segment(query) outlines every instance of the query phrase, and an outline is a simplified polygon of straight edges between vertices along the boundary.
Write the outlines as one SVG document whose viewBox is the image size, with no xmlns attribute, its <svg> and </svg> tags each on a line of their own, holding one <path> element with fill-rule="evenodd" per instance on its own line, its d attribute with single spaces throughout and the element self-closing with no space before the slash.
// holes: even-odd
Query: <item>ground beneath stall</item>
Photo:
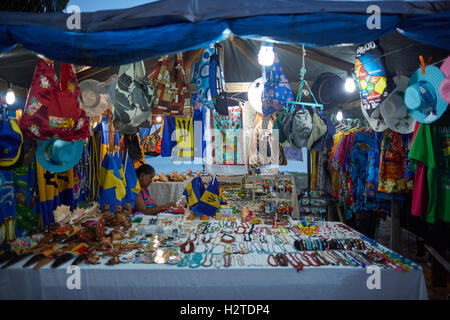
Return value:
<svg viewBox="0 0 450 320">
<path fill-rule="evenodd" d="M 417 257 L 417 249 L 416 236 L 407 230 L 402 229 L 401 238 L 401 247 L 398 253 L 420 265 L 423 269 L 429 298 L 431 300 L 449 300 L 450 290 L 450 276 L 447 275 L 447 287 L 433 287 L 431 279 L 431 263 L 428 254 L 422 257 Z M 389 215 L 385 220 L 381 219 L 380 220 L 377 231 L 375 236 L 375 240 L 386 247 L 390 248 L 390 235 L 391 221 Z"/>
</svg>

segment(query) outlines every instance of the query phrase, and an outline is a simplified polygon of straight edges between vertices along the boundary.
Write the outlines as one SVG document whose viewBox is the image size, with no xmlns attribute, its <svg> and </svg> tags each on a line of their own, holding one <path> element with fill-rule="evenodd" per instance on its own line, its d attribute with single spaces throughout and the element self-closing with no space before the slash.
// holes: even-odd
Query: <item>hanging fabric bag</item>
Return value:
<svg viewBox="0 0 450 320">
<path fill-rule="evenodd" d="M 89 123 L 88 118 L 84 110 L 80 108 L 81 98 L 80 90 L 75 72 L 73 66 L 65 63 L 61 63 L 61 79 L 58 81 L 52 60 L 40 58 L 34 73 L 26 103 L 24 113 L 19 123 L 20 128 L 25 136 L 39 140 L 56 139 L 71 141 L 89 138 Z"/>
<path fill-rule="evenodd" d="M 145 75 L 145 66 L 143 61 L 133 63 L 120 66 L 115 92 L 113 108 L 112 112 L 113 116 L 113 126 L 122 134 L 134 134 L 138 132 L 140 127 L 151 127 L 152 112 L 151 108 L 155 95 L 155 88 L 150 84 Z"/>
</svg>

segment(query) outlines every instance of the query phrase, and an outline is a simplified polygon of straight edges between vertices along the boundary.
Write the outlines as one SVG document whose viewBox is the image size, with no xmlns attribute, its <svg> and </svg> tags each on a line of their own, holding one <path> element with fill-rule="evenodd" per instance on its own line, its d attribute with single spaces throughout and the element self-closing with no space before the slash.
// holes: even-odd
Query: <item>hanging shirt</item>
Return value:
<svg viewBox="0 0 450 320">
<path fill-rule="evenodd" d="M 431 124 L 421 124 L 417 132 L 409 154 L 411 158 L 421 161 L 424 165 L 428 167 L 427 174 L 429 196 L 426 215 L 426 221 L 433 224 L 437 219 L 446 222 L 450 222 L 450 112 L 448 109 L 438 120 Z"/>
</svg>

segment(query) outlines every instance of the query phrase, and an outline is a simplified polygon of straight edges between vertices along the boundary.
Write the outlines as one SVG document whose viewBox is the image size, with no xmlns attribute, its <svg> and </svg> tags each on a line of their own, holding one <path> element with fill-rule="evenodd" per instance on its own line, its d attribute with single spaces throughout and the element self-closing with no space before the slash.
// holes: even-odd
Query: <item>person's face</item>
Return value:
<svg viewBox="0 0 450 320">
<path fill-rule="evenodd" d="M 139 182 L 142 188 L 143 187 L 148 187 L 152 182 L 152 180 L 154 176 L 155 175 L 143 174 L 139 177 Z"/>
</svg>

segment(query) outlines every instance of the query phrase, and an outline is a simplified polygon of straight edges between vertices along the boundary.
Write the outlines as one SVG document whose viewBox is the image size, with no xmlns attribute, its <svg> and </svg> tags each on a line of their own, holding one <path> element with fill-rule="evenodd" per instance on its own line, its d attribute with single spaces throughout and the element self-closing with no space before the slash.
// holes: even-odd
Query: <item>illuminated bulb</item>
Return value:
<svg viewBox="0 0 450 320">
<path fill-rule="evenodd" d="M 248 91 L 248 100 L 250 104 L 258 113 L 262 113 L 262 93 L 264 89 L 264 85 L 263 82 L 262 77 L 257 79 L 250 85 L 250 87 Z"/>
<path fill-rule="evenodd" d="M 156 122 L 158 122 L 158 123 L 162 121 L 162 117 L 161 116 L 157 116 L 156 118 Z"/>
<path fill-rule="evenodd" d="M 345 85 L 345 90 L 350 93 L 355 91 L 356 87 L 355 83 L 352 77 L 351 78 L 350 76 L 346 78 Z"/>
<path fill-rule="evenodd" d="M 273 65 L 275 56 L 274 57 L 273 44 L 267 43 L 263 43 L 261 46 L 258 56 L 258 63 L 263 66 L 269 66 Z"/>
<path fill-rule="evenodd" d="M 10 88 L 7 90 L 6 97 L 6 102 L 9 106 L 10 105 L 14 104 L 15 100 L 15 94 L 12 88 Z"/>
<path fill-rule="evenodd" d="M 164 253 L 164 251 L 160 249 L 159 248 L 156 252 L 156 256 L 155 257 L 154 262 L 158 264 L 162 264 L 165 263 L 165 259 L 163 255 Z"/>
<path fill-rule="evenodd" d="M 336 120 L 338 121 L 342 121 L 343 119 L 343 113 L 340 111 L 338 111 L 336 115 Z"/>
</svg>

